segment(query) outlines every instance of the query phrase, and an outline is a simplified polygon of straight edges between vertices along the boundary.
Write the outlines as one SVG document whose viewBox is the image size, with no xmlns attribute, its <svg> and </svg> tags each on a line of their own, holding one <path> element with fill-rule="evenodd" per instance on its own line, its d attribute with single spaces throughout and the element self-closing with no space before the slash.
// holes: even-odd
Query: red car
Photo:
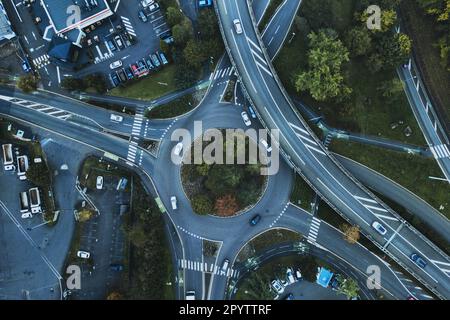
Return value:
<svg viewBox="0 0 450 320">
<path fill-rule="evenodd" d="M 131 67 L 131 69 L 134 75 L 137 77 L 140 75 L 139 69 L 137 65 L 136 64 L 132 64 Z"/>
</svg>

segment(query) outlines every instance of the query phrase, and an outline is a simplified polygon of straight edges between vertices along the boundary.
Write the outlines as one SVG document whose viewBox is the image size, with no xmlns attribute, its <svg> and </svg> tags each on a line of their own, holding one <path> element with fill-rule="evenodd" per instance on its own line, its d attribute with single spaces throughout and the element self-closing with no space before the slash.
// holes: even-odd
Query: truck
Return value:
<svg viewBox="0 0 450 320">
<path fill-rule="evenodd" d="M 4 144 L 2 145 L 3 155 L 3 163 L 5 167 L 9 165 L 13 164 L 13 158 L 12 145 L 10 144 Z"/>
<path fill-rule="evenodd" d="M 41 212 L 41 202 L 39 189 L 36 187 L 34 188 L 29 189 L 29 193 L 31 208 L 32 213 L 35 214 Z"/>
<path fill-rule="evenodd" d="M 195 295 L 195 291 L 194 291 L 190 290 L 192 291 L 187 291 L 186 294 L 186 300 L 196 300 Z"/>
</svg>

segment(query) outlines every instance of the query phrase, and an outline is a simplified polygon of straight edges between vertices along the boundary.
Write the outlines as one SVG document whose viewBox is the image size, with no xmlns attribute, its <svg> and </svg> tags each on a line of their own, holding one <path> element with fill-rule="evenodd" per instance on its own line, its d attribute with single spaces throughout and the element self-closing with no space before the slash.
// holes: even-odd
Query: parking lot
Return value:
<svg viewBox="0 0 450 320">
<path fill-rule="evenodd" d="M 145 69 L 150 69 L 147 61 L 151 61 L 150 54 L 156 53 L 160 47 L 160 38 L 170 37 L 170 30 L 165 21 L 163 12 L 157 7 L 150 10 L 150 6 L 143 8 L 141 1 L 136 0 L 115 2 L 110 2 L 111 9 L 116 10 L 112 16 L 82 30 L 87 35 L 82 41 L 82 48 L 78 50 L 78 60 L 72 65 L 58 63 L 49 55 L 50 43 L 42 38 L 49 23 L 48 18 L 40 5 L 40 1 L 33 1 L 28 8 L 20 0 L 13 0 L 5 6 L 23 46 L 28 55 L 30 65 L 40 74 L 44 87 L 48 88 L 57 89 L 64 77 L 74 77 L 81 78 L 90 74 L 99 73 L 105 76 L 110 87 L 115 86 L 111 73 L 110 64 L 115 61 L 121 61 L 124 74 L 127 75 L 127 69 L 131 70 L 132 66 L 137 66 L 140 70 L 132 72 L 132 77 L 140 77 L 148 74 Z M 114 70 L 119 82 L 124 82 L 131 78 L 129 72 L 127 77 L 119 77 Z M 158 68 L 153 64 L 152 72 Z M 40 22 L 36 23 L 37 17 Z M 162 58 L 158 54 L 158 59 Z"/>
</svg>

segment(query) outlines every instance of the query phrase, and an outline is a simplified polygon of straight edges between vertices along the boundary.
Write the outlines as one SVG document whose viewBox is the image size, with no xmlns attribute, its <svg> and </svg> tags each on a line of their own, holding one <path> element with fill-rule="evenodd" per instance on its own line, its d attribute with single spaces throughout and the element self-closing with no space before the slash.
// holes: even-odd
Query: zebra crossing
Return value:
<svg viewBox="0 0 450 320">
<path fill-rule="evenodd" d="M 307 239 L 308 242 L 312 244 L 316 242 L 320 226 L 321 222 L 321 220 L 316 218 L 317 217 L 313 217 L 311 223 Z"/>
<path fill-rule="evenodd" d="M 49 57 L 47 54 L 44 54 L 40 56 L 34 59 L 33 58 L 33 63 L 36 68 L 39 69 L 40 69 L 50 64 Z"/>
<path fill-rule="evenodd" d="M 209 79 L 210 81 L 220 79 L 222 78 L 231 76 L 233 73 L 236 74 L 234 69 L 234 65 L 232 68 L 230 65 L 230 67 L 219 69 L 212 73 L 211 74 Z"/>
<path fill-rule="evenodd" d="M 125 28 L 129 34 L 136 37 L 137 36 L 133 27 L 129 19 L 129 18 L 122 16 L 121 15 L 121 19 L 125 27 Z"/>
<path fill-rule="evenodd" d="M 136 163 L 136 159 L 138 159 L 137 164 L 142 165 L 143 153 L 138 147 L 138 142 L 135 140 L 138 140 L 141 134 L 143 124 L 144 120 L 144 109 L 138 108 L 135 115 L 132 127 L 131 135 L 132 139 L 129 144 L 127 156 L 127 162 L 130 166 Z"/>
<path fill-rule="evenodd" d="M 444 145 L 439 145 L 431 146 L 430 149 L 434 156 L 436 160 L 437 159 L 450 158 L 450 153 L 449 149 L 447 145 L 443 144 Z"/>
<path fill-rule="evenodd" d="M 61 120 L 66 120 L 74 114 L 67 111 L 63 110 L 50 106 L 22 99 L 3 96 L 0 96 L 0 99 L 19 105 L 23 107 L 43 113 L 52 117 L 57 118 Z"/>
<path fill-rule="evenodd" d="M 231 277 L 232 278 L 236 278 L 238 277 L 240 272 L 237 270 L 233 270 L 232 268 L 228 268 L 225 271 L 215 264 L 197 261 L 193 261 L 184 259 L 180 259 L 182 260 L 178 260 L 178 264 L 181 268 L 194 271 L 210 273 L 221 276 Z"/>
</svg>

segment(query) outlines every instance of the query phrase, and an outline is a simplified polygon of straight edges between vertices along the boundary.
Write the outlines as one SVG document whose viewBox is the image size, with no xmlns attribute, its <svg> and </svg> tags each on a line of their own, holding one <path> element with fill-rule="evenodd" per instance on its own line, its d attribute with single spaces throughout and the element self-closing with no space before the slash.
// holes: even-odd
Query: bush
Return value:
<svg viewBox="0 0 450 320">
<path fill-rule="evenodd" d="M 19 78 L 19 80 L 17 84 L 18 88 L 22 90 L 23 92 L 28 93 L 29 93 L 36 90 L 37 88 L 37 81 L 36 77 L 31 74 L 29 74 Z"/>
<path fill-rule="evenodd" d="M 201 194 L 197 194 L 199 195 L 195 195 L 192 199 L 192 207 L 194 211 L 198 214 L 205 215 L 209 214 L 213 212 L 213 204 L 211 200 L 205 195 Z"/>
</svg>

